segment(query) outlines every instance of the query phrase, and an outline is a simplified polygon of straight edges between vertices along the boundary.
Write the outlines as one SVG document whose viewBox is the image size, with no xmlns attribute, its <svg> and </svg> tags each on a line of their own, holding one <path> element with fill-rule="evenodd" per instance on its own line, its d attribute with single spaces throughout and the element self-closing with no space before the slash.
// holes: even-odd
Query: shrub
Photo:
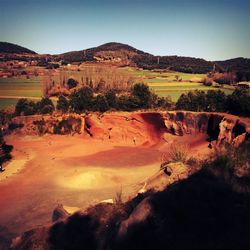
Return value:
<svg viewBox="0 0 250 250">
<path fill-rule="evenodd" d="M 60 65 L 56 63 L 49 63 L 47 67 L 45 68 L 48 69 L 56 69 L 60 67 Z"/>
<path fill-rule="evenodd" d="M 50 114 L 54 111 L 54 107 L 50 105 L 46 105 L 44 106 L 40 109 L 40 113 L 43 114 Z"/>
<path fill-rule="evenodd" d="M 109 106 L 109 107 L 114 108 L 116 108 L 117 104 L 117 100 L 116 93 L 114 89 L 111 89 L 109 90 L 104 94 Z"/>
<path fill-rule="evenodd" d="M 12 149 L 13 151 L 13 146 L 11 145 L 7 145 L 4 140 L 3 136 L 0 132 L 0 165 L 1 167 L 3 163 L 11 159 L 12 158 L 11 153 Z"/>
<path fill-rule="evenodd" d="M 5 126 L 3 125 L 7 125 L 11 123 L 11 120 L 13 116 L 13 111 L 4 110 L 0 110 L 0 127 Z"/>
<path fill-rule="evenodd" d="M 98 95 L 95 100 L 95 104 L 94 107 L 96 111 L 105 112 L 109 109 L 109 107 L 106 97 L 103 95 Z"/>
<path fill-rule="evenodd" d="M 223 176 L 223 178 L 227 179 L 227 180 L 231 178 L 233 174 L 234 170 L 234 163 L 233 158 L 229 155 L 223 154 L 219 154 L 212 160 L 208 166 L 210 167 L 216 175 Z"/>
<path fill-rule="evenodd" d="M 188 150 L 188 146 L 186 144 L 182 143 L 176 143 L 178 142 L 171 144 L 170 148 L 169 149 L 169 156 L 171 160 L 171 161 L 176 162 L 185 162 L 187 158 Z"/>
<path fill-rule="evenodd" d="M 118 205 L 122 204 L 122 194 L 123 190 L 122 192 L 122 186 L 116 193 L 114 200 L 114 202 L 117 206 Z"/>
<path fill-rule="evenodd" d="M 22 99 L 19 99 L 15 107 L 15 114 L 18 115 L 25 115 L 25 116 L 29 115 L 33 115 L 37 112 L 37 108 L 36 103 L 25 98 L 20 98 Z"/>
<path fill-rule="evenodd" d="M 51 114 L 55 109 L 53 102 L 49 99 L 49 98 L 45 97 L 40 100 L 42 101 L 37 102 L 37 111 L 41 114 Z"/>
<path fill-rule="evenodd" d="M 206 164 L 206 166 L 210 168 L 216 175 L 220 175 L 221 176 L 225 179 L 230 180 L 235 176 L 242 177 L 250 177 L 250 157 L 249 153 L 250 149 L 250 145 L 249 142 L 244 142 L 238 147 L 233 146 L 227 143 L 221 144 L 219 148 L 216 148 L 216 150 L 212 158 Z"/>
<path fill-rule="evenodd" d="M 44 120 L 43 119 L 41 120 L 36 121 L 32 122 L 35 123 L 33 124 L 37 126 L 38 132 L 40 136 L 44 134 L 46 129 L 45 128 L 45 124 L 46 124 Z"/>
<path fill-rule="evenodd" d="M 132 111 L 137 109 L 140 108 L 140 101 L 138 97 L 125 95 L 122 95 L 118 98 L 117 103 L 117 107 L 119 110 L 128 111 Z"/>
<path fill-rule="evenodd" d="M 193 167 L 197 165 L 198 163 L 198 161 L 195 157 L 191 156 L 191 157 L 187 159 L 186 163 L 191 166 Z"/>
<path fill-rule="evenodd" d="M 69 103 L 67 99 L 62 95 L 60 95 L 58 100 L 57 103 L 57 107 L 56 105 L 57 110 L 59 110 L 65 113 L 66 112 L 68 111 L 69 107 Z"/>
</svg>

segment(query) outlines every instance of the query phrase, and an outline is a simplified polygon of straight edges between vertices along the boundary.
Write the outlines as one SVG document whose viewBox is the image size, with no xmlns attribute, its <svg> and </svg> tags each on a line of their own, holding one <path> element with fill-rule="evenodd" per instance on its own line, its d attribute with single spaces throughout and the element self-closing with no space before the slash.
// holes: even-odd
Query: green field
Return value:
<svg viewBox="0 0 250 250">
<path fill-rule="evenodd" d="M 156 89 L 152 88 L 156 94 L 162 97 L 166 97 L 167 96 L 171 97 L 172 101 L 176 102 L 181 95 L 181 94 L 186 93 L 187 93 L 196 89 L 202 90 L 206 92 L 209 90 L 219 90 L 216 88 L 212 88 L 207 87 L 203 88 L 192 88 L 186 89 L 170 88 Z M 227 95 L 232 94 L 233 90 L 229 89 L 219 89 L 222 91 Z"/>
<path fill-rule="evenodd" d="M 171 97 L 172 101 L 176 102 L 181 94 L 190 91 L 196 90 L 196 89 L 205 91 L 212 90 L 216 90 L 220 89 L 227 94 L 231 94 L 233 91 L 233 89 L 211 87 L 207 87 L 198 82 L 207 75 L 203 74 L 192 74 L 176 72 L 157 72 L 146 70 L 140 70 L 130 67 L 123 67 L 125 68 L 120 68 L 121 72 L 125 73 L 134 77 L 135 82 L 142 82 L 147 83 L 152 90 L 157 94 L 164 97 L 168 96 Z M 43 75 L 38 77 L 31 77 L 30 79 L 26 79 L 26 77 L 20 78 L 0 78 L 0 109 L 9 106 L 14 106 L 19 98 L 41 99 L 42 95 L 42 83 Z M 72 77 L 76 79 L 81 79 L 82 71 L 69 71 L 65 73 L 67 77 Z M 59 76 L 56 75 L 52 78 L 59 80 Z"/>
<path fill-rule="evenodd" d="M 171 97 L 172 101 L 176 102 L 181 94 L 196 90 L 208 91 L 209 90 L 219 90 L 223 91 L 227 95 L 232 93 L 233 89 L 224 88 L 208 87 L 204 86 L 200 81 L 207 75 L 205 74 L 192 74 L 177 72 L 155 72 L 147 70 L 140 70 L 129 67 L 122 68 L 123 71 L 126 71 L 136 78 L 137 81 L 141 81 L 148 84 L 153 91 L 160 96 L 164 97 L 168 96 Z M 181 79 L 181 81 L 176 81 L 179 80 Z"/>
<path fill-rule="evenodd" d="M 193 78 L 203 78 L 207 75 L 205 74 L 193 74 L 178 72 L 156 72 L 148 70 L 140 70 L 133 68 L 129 67 L 125 67 L 120 70 L 126 71 L 137 78 L 145 79 L 143 80 L 146 82 L 171 82 L 176 81 L 176 76 L 177 76 L 183 81 L 189 81 Z"/>
<path fill-rule="evenodd" d="M 14 99 L 13 97 L 13 99 L 5 98 L 0 98 L 0 109 L 10 106 L 15 106 L 15 103 L 16 105 L 18 99 Z"/>
<path fill-rule="evenodd" d="M 164 97 L 167 96 L 171 97 L 172 101 L 176 102 L 180 96 L 181 94 L 186 93 L 190 91 L 199 90 L 207 92 L 209 90 L 220 90 L 224 92 L 227 95 L 231 94 L 233 91 L 233 89 L 222 88 L 208 87 L 205 86 L 199 83 L 182 82 L 180 83 L 176 83 L 156 84 L 149 83 L 150 88 L 157 94 L 160 96 Z"/>
<path fill-rule="evenodd" d="M 0 96 L 7 96 L 5 97 L 12 96 L 35 97 L 41 97 L 42 95 L 42 89 L 41 78 L 39 77 L 32 77 L 31 79 L 21 78 L 0 78 Z"/>
<path fill-rule="evenodd" d="M 0 78 L 0 108 L 5 108 L 3 107 L 15 105 L 19 97 L 20 98 L 27 97 L 27 98 L 36 99 L 40 98 L 42 95 L 42 82 L 40 77 L 32 77 L 28 79 L 24 78 Z"/>
</svg>

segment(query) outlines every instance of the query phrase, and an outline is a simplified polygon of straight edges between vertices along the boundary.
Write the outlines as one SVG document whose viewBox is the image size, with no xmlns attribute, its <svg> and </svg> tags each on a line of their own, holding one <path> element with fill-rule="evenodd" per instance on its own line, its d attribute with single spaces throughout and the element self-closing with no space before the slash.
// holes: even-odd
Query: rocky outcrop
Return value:
<svg viewBox="0 0 250 250">
<path fill-rule="evenodd" d="M 56 208 L 54 210 L 52 214 L 52 222 L 56 222 L 62 220 L 64 220 L 76 212 L 80 212 L 81 210 L 81 208 L 77 207 L 67 206 L 60 204 L 58 204 Z"/>
<path fill-rule="evenodd" d="M 167 164 L 162 168 L 157 173 L 152 176 L 151 176 L 144 182 L 143 187 L 137 192 L 140 193 L 144 193 L 149 191 L 150 190 L 161 191 L 165 189 L 168 186 L 178 181 L 188 178 L 191 172 L 191 168 L 188 165 L 181 162 L 173 162 Z"/>
<path fill-rule="evenodd" d="M 52 214 L 52 222 L 54 222 L 65 219 L 70 216 L 70 212 L 69 214 L 64 208 L 62 204 L 58 204 L 58 205 L 54 210 Z"/>
<path fill-rule="evenodd" d="M 241 144 L 247 137 L 250 132 L 250 118 L 241 118 L 227 114 L 219 113 L 208 113 L 190 112 L 184 111 L 178 112 L 175 111 L 171 112 L 166 112 L 163 117 L 167 132 L 179 136 L 186 134 L 206 133 L 210 140 L 216 140 L 218 145 L 223 141 L 236 146 Z"/>
<path fill-rule="evenodd" d="M 19 128 L 15 130 L 16 133 L 20 133 L 28 135 L 33 135 L 56 134 L 73 134 L 77 133 L 79 134 L 84 132 L 85 119 L 83 115 L 73 114 L 67 114 L 63 115 L 42 115 L 26 116 L 22 116 L 16 117 L 12 119 L 12 124 L 17 124 Z"/>
<path fill-rule="evenodd" d="M 166 134 L 170 134 L 178 136 L 182 136 L 186 134 L 195 134 L 202 133 L 207 134 L 210 140 L 216 140 L 218 145 L 223 141 L 232 144 L 236 146 L 242 143 L 245 139 L 249 137 L 250 131 L 250 118 L 241 118 L 227 114 L 219 113 L 214 113 L 179 111 L 168 111 L 166 112 L 132 112 L 134 113 L 122 112 L 105 113 L 103 114 L 98 113 L 82 114 L 48 115 L 22 116 L 13 118 L 12 123 L 18 127 L 15 131 L 19 133 L 30 134 L 37 134 L 41 135 L 46 134 L 84 134 L 97 139 L 104 140 L 114 140 L 128 142 L 134 144 L 142 144 L 149 143 L 154 144 L 164 140 Z"/>
</svg>

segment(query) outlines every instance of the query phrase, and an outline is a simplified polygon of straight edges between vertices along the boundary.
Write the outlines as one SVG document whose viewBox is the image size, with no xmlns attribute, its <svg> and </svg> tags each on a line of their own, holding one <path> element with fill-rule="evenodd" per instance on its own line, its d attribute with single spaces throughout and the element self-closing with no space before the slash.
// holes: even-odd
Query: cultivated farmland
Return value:
<svg viewBox="0 0 250 250">
<path fill-rule="evenodd" d="M 124 67 L 126 68 L 120 69 L 127 72 L 135 77 L 137 81 L 142 81 L 148 84 L 153 91 L 158 95 L 164 97 L 169 96 L 175 102 L 177 101 L 181 94 L 186 93 L 189 91 L 198 90 L 206 91 L 211 90 L 216 90 L 220 89 L 227 95 L 232 93 L 234 89 L 227 87 L 220 87 L 220 88 L 212 86 L 208 87 L 203 85 L 202 82 L 206 75 L 207 74 L 193 74 L 177 72 L 161 72 L 146 70 L 140 70 L 129 67 Z"/>
</svg>

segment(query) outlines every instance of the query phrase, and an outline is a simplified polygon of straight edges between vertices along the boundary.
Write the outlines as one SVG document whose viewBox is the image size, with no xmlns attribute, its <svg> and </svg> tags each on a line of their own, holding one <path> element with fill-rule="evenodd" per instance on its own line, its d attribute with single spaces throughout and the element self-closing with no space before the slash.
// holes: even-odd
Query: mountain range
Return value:
<svg viewBox="0 0 250 250">
<path fill-rule="evenodd" d="M 207 73 L 214 69 L 214 68 L 219 71 L 239 71 L 250 72 L 250 59 L 241 57 L 222 61 L 208 61 L 204 59 L 190 57 L 174 56 L 156 56 L 137 49 L 126 44 L 111 42 L 95 47 L 78 51 L 73 51 L 55 55 L 46 55 L 51 61 L 63 61 L 66 63 L 70 63 L 74 62 L 78 63 L 85 62 L 110 62 L 122 66 L 128 65 L 135 66 L 145 69 L 156 69 L 171 70 L 189 73 Z M 0 42 L 0 54 L 8 54 L 8 58 L 15 54 L 29 54 L 33 57 L 44 57 L 45 55 L 40 55 L 33 51 L 15 44 L 4 42 Z"/>
</svg>

